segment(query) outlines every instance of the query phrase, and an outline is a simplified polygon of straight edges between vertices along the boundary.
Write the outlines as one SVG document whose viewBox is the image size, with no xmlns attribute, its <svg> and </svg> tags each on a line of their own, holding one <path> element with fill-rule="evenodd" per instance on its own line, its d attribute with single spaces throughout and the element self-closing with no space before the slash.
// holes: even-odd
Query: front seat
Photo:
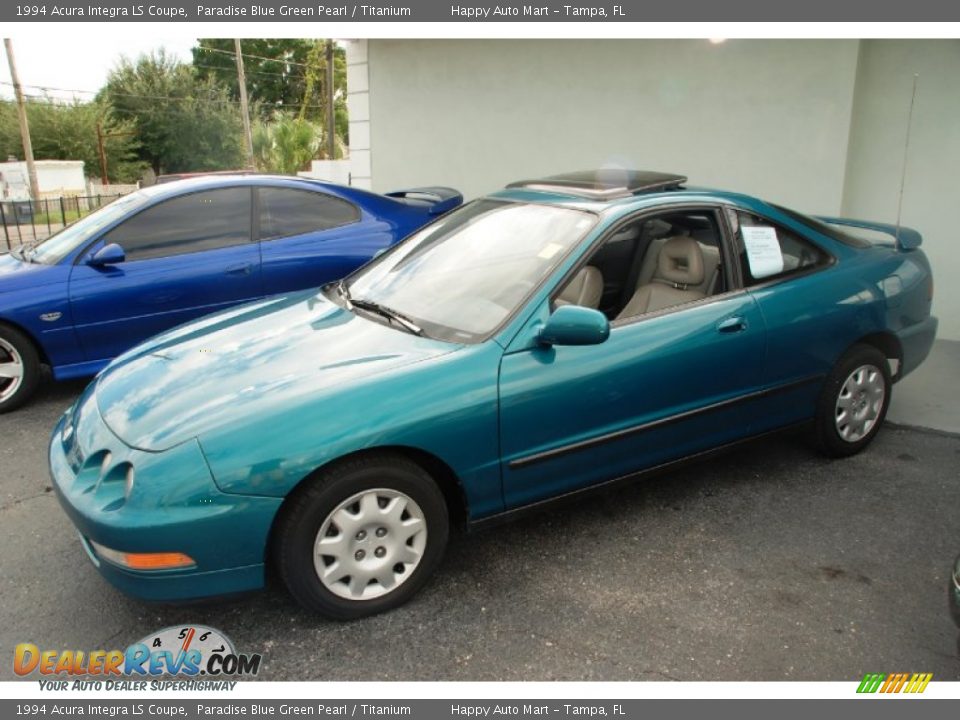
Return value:
<svg viewBox="0 0 960 720">
<path fill-rule="evenodd" d="M 558 307 L 564 305 L 578 305 L 598 310 L 603 291 L 603 278 L 601 273 L 596 267 L 588 265 L 580 269 L 559 295 L 554 303 Z"/>
<path fill-rule="evenodd" d="M 699 286 L 704 280 L 704 260 L 702 251 L 698 242 L 689 236 L 675 236 L 666 240 L 660 250 L 656 270 L 650 282 L 639 287 L 619 315 L 617 319 L 638 315 L 697 300 L 706 296 L 704 292 L 689 288 Z"/>
</svg>

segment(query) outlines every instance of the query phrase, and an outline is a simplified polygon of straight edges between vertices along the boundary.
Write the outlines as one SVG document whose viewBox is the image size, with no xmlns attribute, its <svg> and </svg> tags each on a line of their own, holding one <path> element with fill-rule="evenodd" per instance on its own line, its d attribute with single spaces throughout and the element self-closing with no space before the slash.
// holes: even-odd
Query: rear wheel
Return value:
<svg viewBox="0 0 960 720">
<path fill-rule="evenodd" d="M 450 524 L 443 494 L 426 471 L 403 456 L 383 454 L 348 461 L 323 472 L 290 500 L 279 521 L 274 545 L 279 574 L 292 595 L 305 607 L 333 619 L 348 620 L 387 611 L 405 602 L 423 586 L 439 563 L 447 542 Z"/>
<path fill-rule="evenodd" d="M 19 407 L 27 401 L 37 388 L 40 378 L 40 359 L 32 342 L 22 333 L 12 327 L 0 325 L 0 413 L 8 412 Z"/>
<path fill-rule="evenodd" d="M 827 378 L 818 403 L 815 430 L 818 445 L 822 452 L 832 457 L 843 457 L 853 455 L 867 446 L 876 435 L 885 417 L 891 396 L 891 378 L 887 360 L 883 353 L 869 345 L 856 345 L 843 355 Z"/>
</svg>

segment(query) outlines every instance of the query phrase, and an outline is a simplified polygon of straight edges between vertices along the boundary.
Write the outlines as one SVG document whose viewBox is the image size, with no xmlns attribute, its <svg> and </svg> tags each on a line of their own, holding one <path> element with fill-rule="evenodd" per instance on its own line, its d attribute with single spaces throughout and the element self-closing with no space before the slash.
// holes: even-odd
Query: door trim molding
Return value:
<svg viewBox="0 0 960 720">
<path fill-rule="evenodd" d="M 737 404 L 767 397 L 786 392 L 811 383 L 820 382 L 825 378 L 825 374 L 817 374 L 796 379 L 791 381 L 668 416 L 566 445 L 511 460 L 508 464 L 509 469 L 520 469 L 572 453 L 627 438 L 648 431 L 693 418 L 711 412 L 730 407 Z"/>
</svg>

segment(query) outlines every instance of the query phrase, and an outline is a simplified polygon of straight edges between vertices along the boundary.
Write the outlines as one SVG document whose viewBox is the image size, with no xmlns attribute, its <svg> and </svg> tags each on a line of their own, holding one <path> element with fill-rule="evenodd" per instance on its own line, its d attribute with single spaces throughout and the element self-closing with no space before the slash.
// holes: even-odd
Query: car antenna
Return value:
<svg viewBox="0 0 960 720">
<path fill-rule="evenodd" d="M 901 182 L 899 192 L 895 237 L 895 246 L 899 248 L 899 240 L 901 225 L 901 219 L 905 182 L 907 167 L 908 153 L 912 122 L 919 74 L 915 73 L 913 77 L 912 93 L 909 108 L 902 167 Z"/>
</svg>

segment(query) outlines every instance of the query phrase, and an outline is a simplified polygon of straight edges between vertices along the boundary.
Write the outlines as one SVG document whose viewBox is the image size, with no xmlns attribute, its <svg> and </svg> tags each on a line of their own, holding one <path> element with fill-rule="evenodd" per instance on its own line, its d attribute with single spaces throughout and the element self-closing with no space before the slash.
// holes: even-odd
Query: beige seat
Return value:
<svg viewBox="0 0 960 720">
<path fill-rule="evenodd" d="M 618 319 L 650 312 L 700 299 L 706 296 L 706 292 L 698 289 L 705 280 L 704 258 L 700 243 L 688 236 L 673 236 L 664 242 L 657 256 L 657 265 L 650 282 L 639 286 L 630 300 L 618 316 Z"/>
<path fill-rule="evenodd" d="M 562 291 L 555 301 L 555 306 L 568 305 L 578 305 L 598 310 L 603 291 L 603 280 L 601 272 L 595 266 L 585 266 L 578 272 Z"/>
<path fill-rule="evenodd" d="M 704 262 L 704 280 L 699 285 L 690 287 L 689 289 L 698 290 L 709 296 L 716 291 L 716 286 L 720 269 L 720 252 L 718 246 L 699 243 Z M 657 238 L 651 241 L 648 249 L 644 256 L 637 278 L 635 289 L 652 282 L 657 269 L 660 250 L 670 236 Z"/>
</svg>

